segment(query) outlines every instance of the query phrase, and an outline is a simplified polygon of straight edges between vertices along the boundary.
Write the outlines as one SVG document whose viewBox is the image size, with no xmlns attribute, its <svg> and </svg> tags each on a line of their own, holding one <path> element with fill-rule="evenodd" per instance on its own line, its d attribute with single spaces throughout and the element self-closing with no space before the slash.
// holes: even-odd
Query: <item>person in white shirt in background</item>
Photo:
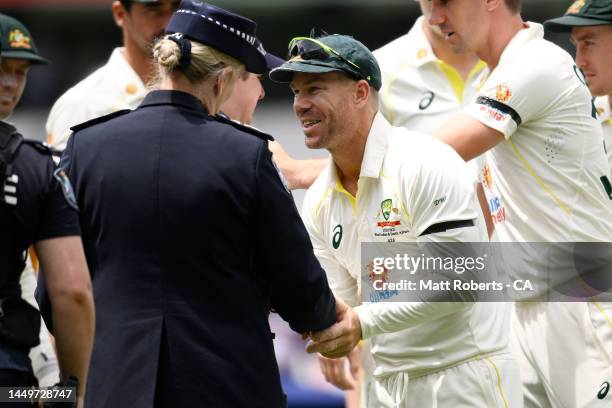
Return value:
<svg viewBox="0 0 612 408">
<path fill-rule="evenodd" d="M 612 68 L 612 14 L 612 1 L 579 1 L 572 4 L 564 16 L 546 21 L 544 25 L 547 30 L 555 32 L 570 32 L 570 39 L 577 49 L 575 58 L 577 65 L 583 70 L 588 85 L 592 95 L 596 97 L 595 102 L 598 118 L 602 124 L 604 136 L 604 143 L 610 167 L 610 174 L 612 178 Z"/>
<path fill-rule="evenodd" d="M 180 0 L 117 0 L 112 2 L 112 11 L 115 22 L 121 29 L 123 34 L 123 46 L 114 49 L 107 63 L 64 93 L 54 104 L 49 115 L 46 126 L 48 142 L 51 146 L 62 151 L 71 132 L 70 127 L 94 118 L 127 108 L 134 109 L 141 103 L 147 92 L 146 85 L 155 73 L 151 57 L 151 47 L 154 39 L 161 36 L 172 14 L 178 7 Z"/>
<path fill-rule="evenodd" d="M 359 305 L 362 279 L 360 248 L 362 242 L 487 242 L 485 222 L 475 191 L 476 176 L 454 151 L 430 136 L 391 126 L 379 111 L 378 91 L 381 85 L 380 71 L 374 57 L 366 47 L 351 37 L 340 35 L 325 35 L 317 38 L 298 37 L 291 42 L 291 59 L 270 73 L 271 80 L 290 83 L 294 94 L 294 110 L 303 127 L 308 148 L 327 148 L 333 157 L 306 194 L 302 214 L 317 256 L 325 270 L 335 295 L 352 307 L 341 312 L 342 323 L 312 337 L 316 340 L 307 347 L 310 352 L 321 352 L 325 357 L 338 358 L 351 352 L 360 339 L 370 339 L 372 356 L 375 362 L 373 400 L 366 402 L 366 406 L 435 407 L 522 407 L 522 399 L 518 367 L 509 352 L 509 313 L 504 303 L 369 302 Z M 381 212 L 382 203 L 388 203 L 389 213 Z"/>
<path fill-rule="evenodd" d="M 461 114 L 449 121 L 436 135 L 451 146 L 467 161 L 486 152 L 485 159 L 490 172 L 488 188 L 496 191 L 505 206 L 505 220 L 496 224 L 493 239 L 504 242 L 610 242 L 612 238 L 612 201 L 606 189 L 608 165 L 602 146 L 602 130 L 593 110 L 590 94 L 583 77 L 569 54 L 543 38 L 543 25 L 523 21 L 520 14 L 520 0 L 432 0 L 431 24 L 438 25 L 453 48 L 473 51 L 486 62 L 491 72 L 474 102 Z M 595 302 L 532 302 L 516 304 L 513 319 L 512 348 L 520 364 L 526 407 L 581 407 L 604 406 L 598 395 L 601 385 L 611 380 L 612 330 L 610 323 L 611 305 Z M 546 271 L 548 261 L 536 258 L 534 268 L 541 274 Z"/>
</svg>

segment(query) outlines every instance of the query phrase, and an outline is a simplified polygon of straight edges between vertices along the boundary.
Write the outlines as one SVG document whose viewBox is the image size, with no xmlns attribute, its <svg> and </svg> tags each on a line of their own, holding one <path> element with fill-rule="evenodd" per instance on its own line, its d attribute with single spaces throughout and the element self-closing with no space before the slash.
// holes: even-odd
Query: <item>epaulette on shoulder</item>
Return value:
<svg viewBox="0 0 612 408">
<path fill-rule="evenodd" d="M 126 114 L 133 110 L 128 109 L 124 109 L 100 117 L 89 120 L 80 124 L 74 126 L 70 128 L 74 133 L 81 130 L 95 125 L 101 123 L 108 121 L 112 119 Z"/>
<path fill-rule="evenodd" d="M 54 149 L 46 143 L 38 140 L 29 139 L 25 139 L 24 138 L 23 143 L 31 146 L 41 153 L 47 155 L 57 156 L 61 156 L 61 151 L 60 151 Z"/>
<path fill-rule="evenodd" d="M 231 125 L 235 128 L 247 133 L 252 134 L 264 140 L 274 141 L 274 137 L 256 128 L 228 118 L 222 115 L 215 115 L 213 118 L 217 121 L 223 123 Z"/>
</svg>

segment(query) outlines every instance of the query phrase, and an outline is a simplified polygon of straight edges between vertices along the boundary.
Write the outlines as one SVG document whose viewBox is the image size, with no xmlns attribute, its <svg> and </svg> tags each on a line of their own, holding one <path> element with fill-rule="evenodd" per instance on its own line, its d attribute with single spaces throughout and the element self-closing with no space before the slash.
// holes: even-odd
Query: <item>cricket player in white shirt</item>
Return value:
<svg viewBox="0 0 612 408">
<path fill-rule="evenodd" d="M 393 126 L 401 126 L 418 132 L 431 133 L 438 128 L 475 98 L 480 75 L 486 66 L 473 52 L 456 52 L 447 43 L 445 37 L 438 27 L 429 24 L 428 19 L 431 12 L 431 4 L 428 0 L 417 1 L 423 15 L 418 18 L 408 33 L 394 40 L 373 52 L 378 62 L 382 75 L 382 86 L 380 92 L 380 111 Z M 344 361 L 327 359 L 320 357 L 323 373 L 328 381 L 342 389 L 363 388 L 361 395 L 356 397 L 351 393 L 347 393 L 347 406 L 374 406 L 370 389 L 371 358 L 366 350 L 363 356 L 364 364 L 364 375 L 360 381 L 354 381 L 344 370 Z M 349 357 L 352 374 L 356 371 L 352 353 Z M 350 405 L 353 399 L 361 399 L 361 404 Z M 475 170 L 477 165 L 473 163 Z"/>
<path fill-rule="evenodd" d="M 376 399 L 388 406 L 413 407 L 519 407 L 523 405 L 518 369 L 508 349 L 509 330 L 507 306 L 500 303 L 432 303 L 426 302 L 368 303 L 358 306 L 361 286 L 360 246 L 362 242 L 380 241 L 385 242 L 478 242 L 487 240 L 484 218 L 476 197 L 474 174 L 453 150 L 426 135 L 391 126 L 378 109 L 378 90 L 381 85 L 381 74 L 375 59 L 367 48 L 349 36 L 326 35 L 318 38 L 302 37 L 292 40 L 290 61 L 272 71 L 269 77 L 278 82 L 290 82 L 294 95 L 294 109 L 303 127 L 308 148 L 327 148 L 333 157 L 307 193 L 302 214 L 316 253 L 326 272 L 335 295 L 356 308 L 343 310 L 343 321 L 332 330 L 314 335 L 308 351 L 321 353 L 329 357 L 340 357 L 350 352 L 361 338 L 371 339 L 376 381 Z M 392 209 L 383 220 L 380 203 L 390 201 Z"/>
<path fill-rule="evenodd" d="M 573 3 L 569 8 L 564 16 L 546 21 L 544 25 L 547 30 L 557 32 L 570 32 L 572 42 L 576 47 L 576 63 L 582 70 L 592 95 L 596 97 L 595 102 L 598 118 L 602 124 L 604 136 L 604 144 L 610 167 L 610 174 L 612 178 L 612 72 L 610 68 L 612 64 L 612 0 L 581 0 Z"/>
<path fill-rule="evenodd" d="M 447 41 L 456 48 L 474 51 L 488 66 L 491 72 L 474 103 L 436 134 L 467 160 L 484 153 L 490 170 L 488 187 L 497 191 L 506 207 L 504 221 L 496 224 L 494 239 L 510 242 L 608 242 L 612 240 L 612 201 L 607 189 L 608 164 L 602 146 L 602 130 L 595 116 L 590 94 L 580 71 L 566 51 L 543 39 L 543 28 L 540 24 L 522 22 L 519 0 L 432 0 L 433 7 L 430 23 L 438 25 L 447 36 Z M 612 330 L 611 305 L 594 302 L 585 303 L 520 303 L 516 305 L 513 326 L 513 350 L 520 360 L 526 407 L 594 407 L 610 405 L 609 396 L 599 390 L 611 381 Z"/>
<path fill-rule="evenodd" d="M 445 37 L 437 26 L 429 25 L 428 20 L 431 10 L 431 2 L 427 0 L 418 1 L 423 15 L 418 18 L 408 33 L 394 40 L 373 52 L 381 69 L 383 86 L 380 91 L 380 111 L 393 126 L 402 126 L 408 129 L 430 134 L 457 113 L 459 109 L 473 100 L 476 95 L 479 76 L 487 65 L 471 52 L 455 52 L 446 42 Z"/>
<path fill-rule="evenodd" d="M 115 22 L 122 30 L 124 47 L 115 48 L 106 64 L 78 83 L 61 96 L 52 107 L 46 126 L 48 143 L 57 149 L 63 150 L 71 133 L 70 128 L 85 121 L 123 109 L 134 109 L 141 103 L 147 92 L 146 83 L 151 80 L 155 72 L 151 57 L 151 46 L 155 38 L 162 36 L 172 14 L 178 7 L 180 0 L 117 0 L 112 2 L 112 11 Z"/>
</svg>

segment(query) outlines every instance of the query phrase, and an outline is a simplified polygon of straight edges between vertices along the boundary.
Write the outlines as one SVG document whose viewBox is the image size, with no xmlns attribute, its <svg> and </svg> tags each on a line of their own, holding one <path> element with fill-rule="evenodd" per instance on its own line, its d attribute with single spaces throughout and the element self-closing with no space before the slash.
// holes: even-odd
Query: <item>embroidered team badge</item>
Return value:
<svg viewBox="0 0 612 408">
<path fill-rule="evenodd" d="M 398 208 L 393 207 L 392 199 L 386 199 L 382 201 L 379 209 L 376 216 L 377 224 L 376 222 L 377 227 L 383 228 L 388 227 L 395 227 L 401 224 Z"/>
<path fill-rule="evenodd" d="M 566 14 L 578 14 L 585 4 L 585 0 L 577 0 L 570 6 L 566 12 Z"/>
<path fill-rule="evenodd" d="M 76 210 L 78 210 L 78 206 L 75 194 L 69 179 L 64 170 L 59 167 L 53 174 L 55 179 L 57 180 L 61 187 L 64 196 L 67 202 L 70 206 Z"/>
<path fill-rule="evenodd" d="M 392 200 L 390 199 L 386 199 L 381 202 L 381 208 L 382 214 L 385 220 L 389 220 L 389 217 L 392 211 Z"/>
<path fill-rule="evenodd" d="M 506 84 L 498 84 L 496 88 L 496 99 L 501 102 L 505 102 L 509 100 L 512 95 L 512 93 L 510 87 Z"/>
<path fill-rule="evenodd" d="M 32 47 L 31 43 L 31 39 L 18 29 L 15 29 L 9 32 L 9 46 L 12 48 L 21 48 L 30 50 Z"/>
</svg>

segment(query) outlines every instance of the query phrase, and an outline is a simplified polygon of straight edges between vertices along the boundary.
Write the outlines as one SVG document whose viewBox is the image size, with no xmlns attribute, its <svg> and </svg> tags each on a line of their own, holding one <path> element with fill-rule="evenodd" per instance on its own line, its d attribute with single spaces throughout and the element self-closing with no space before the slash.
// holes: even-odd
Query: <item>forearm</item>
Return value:
<svg viewBox="0 0 612 408">
<path fill-rule="evenodd" d="M 83 395 L 87 379 L 90 358 L 93 345 L 94 327 L 94 313 L 93 298 L 90 292 L 81 295 L 63 296 L 51 301 L 54 319 L 55 339 L 61 375 L 63 380 L 72 375 L 79 379 L 79 395 Z"/>
<path fill-rule="evenodd" d="M 83 395 L 85 388 L 93 341 L 95 321 L 92 287 L 80 237 L 76 236 L 71 236 L 40 241 L 36 245 L 36 249 L 39 255 L 51 306 L 57 354 L 62 380 L 71 375 L 76 376 L 79 380 L 79 394 Z"/>
<path fill-rule="evenodd" d="M 461 302 L 381 302 L 361 305 L 355 308 L 361 325 L 362 338 L 366 339 L 380 334 L 400 331 L 433 320 L 455 313 L 473 306 L 473 303 Z"/>
</svg>

